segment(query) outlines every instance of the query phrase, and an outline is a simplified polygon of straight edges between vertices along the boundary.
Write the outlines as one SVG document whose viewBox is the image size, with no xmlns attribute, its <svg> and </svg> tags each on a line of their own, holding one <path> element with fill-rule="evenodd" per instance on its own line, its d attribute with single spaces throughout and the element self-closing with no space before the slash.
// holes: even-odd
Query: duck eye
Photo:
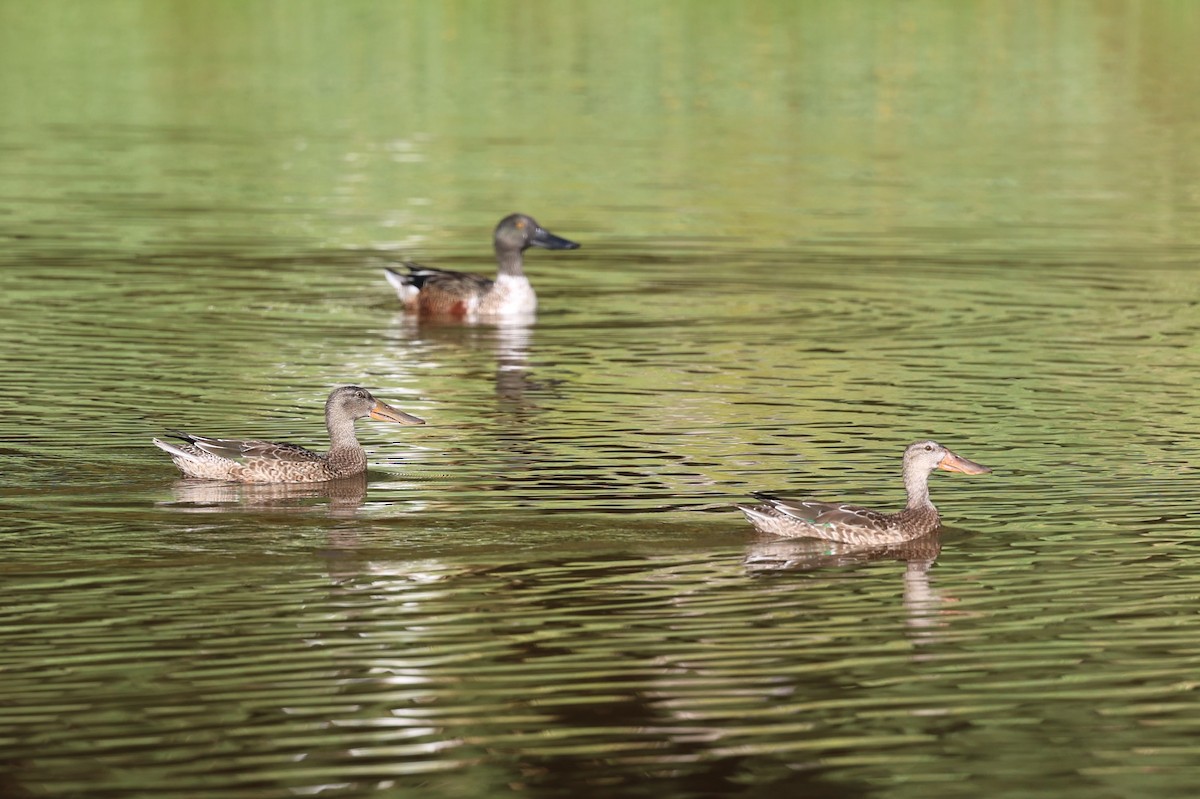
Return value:
<svg viewBox="0 0 1200 799">
<path fill-rule="evenodd" d="M 931 445 L 927 445 L 924 447 L 925 451 L 932 451 L 933 447 Z"/>
<path fill-rule="evenodd" d="M 361 399 L 366 399 L 368 395 L 367 396 L 367 392 L 361 390 L 357 392 L 356 393 L 357 397 Z"/>
</svg>

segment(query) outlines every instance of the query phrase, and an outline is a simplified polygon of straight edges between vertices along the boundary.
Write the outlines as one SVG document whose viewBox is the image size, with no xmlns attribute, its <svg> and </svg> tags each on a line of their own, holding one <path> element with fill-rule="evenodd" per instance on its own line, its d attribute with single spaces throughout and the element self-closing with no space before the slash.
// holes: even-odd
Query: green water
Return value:
<svg viewBox="0 0 1200 799">
<path fill-rule="evenodd" d="M 1193 797 L 1200 788 L 1197 488 L 1200 303 L 1200 7 L 1188 2 L 532 2 L 0 2 L 0 793 L 0 797 L 583 796 Z M 149 440 L 169 429 L 322 444 L 321 405 L 332 386 L 354 382 L 430 422 L 425 428 L 359 423 L 371 466 L 366 482 L 329 490 L 186 482 Z M 732 505 L 758 489 L 899 508 L 902 447 L 929 436 L 994 469 L 990 476 L 935 475 L 931 490 L 947 524 L 939 538 L 908 549 L 862 553 L 756 538 Z M 583 246 L 575 252 L 530 251 L 525 265 L 541 301 L 534 325 L 422 325 L 404 317 L 379 268 L 400 258 L 490 273 L 492 226 L 517 209 Z"/>
</svg>

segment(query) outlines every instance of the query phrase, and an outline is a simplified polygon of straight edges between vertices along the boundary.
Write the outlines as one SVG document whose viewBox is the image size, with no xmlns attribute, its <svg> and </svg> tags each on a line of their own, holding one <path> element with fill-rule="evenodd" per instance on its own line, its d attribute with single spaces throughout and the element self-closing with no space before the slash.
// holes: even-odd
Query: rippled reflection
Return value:
<svg viewBox="0 0 1200 799">
<path fill-rule="evenodd" d="M 908 624 L 914 628 L 926 628 L 938 625 L 938 616 L 943 599 L 931 585 L 930 571 L 936 563 L 942 547 L 941 534 L 936 533 L 913 541 L 883 546 L 864 546 L 812 539 L 765 539 L 751 544 L 745 557 L 747 573 L 760 575 L 776 572 L 809 571 L 820 569 L 859 566 L 878 561 L 895 561 L 904 565 L 904 572 L 897 577 L 902 581 L 902 602 L 908 613 Z"/>
<path fill-rule="evenodd" d="M 494 387 L 498 410 L 519 415 L 538 409 L 537 399 L 530 392 L 548 389 L 549 384 L 532 376 L 530 370 L 530 350 L 534 340 L 536 317 L 508 319 L 502 321 L 469 323 L 423 319 L 413 315 L 401 315 L 396 322 L 396 331 L 415 348 L 438 351 L 449 348 L 477 354 L 483 358 L 491 358 L 494 363 Z"/>
<path fill-rule="evenodd" d="M 0 540 L 0 796 L 207 797 L 824 797 L 1191 797 L 1200 793 L 1195 764 L 1200 558 L 1196 543 L 1200 212 L 1196 3 L 504 3 L 196 4 L 0 3 Z M 334 384 L 362 384 L 429 421 L 423 428 L 358 427 L 371 464 L 366 481 L 336 488 L 183 483 L 148 440 L 179 423 L 215 434 L 321 441 L 319 407 Z M 754 540 L 733 504 L 760 490 L 897 507 L 904 501 L 896 454 L 924 437 L 944 441 L 995 469 L 995 479 L 933 483 L 946 531 L 915 548 L 862 551 Z M 514 325 L 430 325 L 404 319 L 375 262 L 396 255 L 479 271 L 481 233 L 517 206 L 549 219 L 584 244 L 575 257 L 531 262 L 539 317 Z"/>
<path fill-rule="evenodd" d="M 367 491 L 367 475 L 358 475 L 338 480 L 319 483 L 285 484 L 256 484 L 194 479 L 187 478 L 178 480 L 172 486 L 174 502 L 162 504 L 178 509 L 195 512 L 220 513 L 234 509 L 271 510 L 276 512 L 307 513 L 322 511 L 335 518 L 353 518 L 365 500 Z"/>
</svg>

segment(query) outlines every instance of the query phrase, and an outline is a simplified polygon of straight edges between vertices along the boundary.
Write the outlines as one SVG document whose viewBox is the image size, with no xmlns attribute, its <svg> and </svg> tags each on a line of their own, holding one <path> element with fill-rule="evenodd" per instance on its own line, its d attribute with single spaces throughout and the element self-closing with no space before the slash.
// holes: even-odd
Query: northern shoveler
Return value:
<svg viewBox="0 0 1200 799">
<path fill-rule="evenodd" d="M 737 506 L 755 528 L 762 532 L 785 537 L 808 537 L 858 545 L 901 543 L 926 535 L 937 529 L 940 523 L 939 513 L 928 497 L 928 478 L 934 469 L 971 474 L 989 473 L 991 469 L 961 457 L 934 441 L 919 441 L 910 445 L 904 453 L 903 476 L 908 498 L 906 508 L 900 512 L 888 514 L 852 505 L 804 500 L 790 500 L 757 493 L 753 494 L 763 504 Z"/>
<path fill-rule="evenodd" d="M 409 311 L 428 316 L 448 317 L 468 320 L 484 317 L 529 315 L 535 312 L 537 305 L 536 295 L 523 270 L 523 252 L 531 246 L 555 250 L 576 249 L 579 244 L 548 232 L 532 218 L 523 214 L 511 214 L 500 221 L 494 232 L 494 247 L 499 266 L 495 281 L 480 275 L 426 267 L 410 262 L 403 264 L 407 273 L 385 267 L 385 275 Z"/>
<path fill-rule="evenodd" d="M 364 473 L 367 465 L 365 452 L 357 440 L 354 429 L 355 420 L 364 417 L 407 425 L 425 424 L 422 419 L 400 411 L 375 398 L 365 389 L 355 386 L 345 386 L 332 391 L 326 403 L 325 416 L 330 439 L 329 452 L 321 454 L 290 443 L 212 438 L 173 432 L 170 436 L 186 443 L 178 444 L 152 439 L 154 444 L 168 453 L 177 467 L 188 477 L 233 481 L 245 483 L 309 483 L 333 480 Z"/>
</svg>

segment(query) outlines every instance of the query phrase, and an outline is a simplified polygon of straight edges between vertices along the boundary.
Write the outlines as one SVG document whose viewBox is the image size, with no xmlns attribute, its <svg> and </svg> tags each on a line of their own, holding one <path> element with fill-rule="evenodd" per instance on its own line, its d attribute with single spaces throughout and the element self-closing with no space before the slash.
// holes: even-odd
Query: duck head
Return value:
<svg viewBox="0 0 1200 799">
<path fill-rule="evenodd" d="M 913 443 L 906 450 L 904 457 L 904 468 L 906 473 L 918 471 L 928 473 L 936 469 L 969 474 L 978 474 L 989 473 L 992 469 L 961 457 L 935 441 L 927 440 Z"/>
<path fill-rule="evenodd" d="M 407 425 L 424 425 L 424 420 L 399 410 L 375 398 L 366 389 L 356 386 L 344 386 L 333 391 L 326 404 L 326 415 L 352 419 L 367 417 L 380 421 L 392 422 Z"/>
<path fill-rule="evenodd" d="M 579 248 L 579 244 L 551 233 L 540 226 L 532 217 L 517 213 L 508 216 L 500 221 L 494 233 L 494 242 L 497 253 L 508 251 L 523 251 L 532 246 L 555 250 Z"/>
</svg>

